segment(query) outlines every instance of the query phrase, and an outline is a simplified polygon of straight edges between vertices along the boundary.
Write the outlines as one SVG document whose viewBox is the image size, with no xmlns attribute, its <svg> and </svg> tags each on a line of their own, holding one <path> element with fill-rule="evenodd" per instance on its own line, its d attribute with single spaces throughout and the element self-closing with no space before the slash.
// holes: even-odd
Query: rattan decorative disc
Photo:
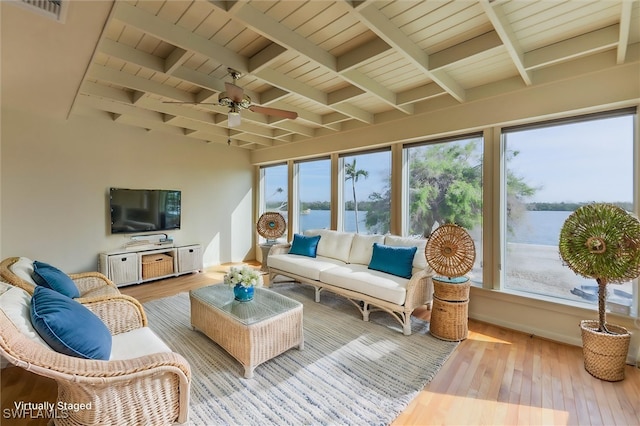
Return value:
<svg viewBox="0 0 640 426">
<path fill-rule="evenodd" d="M 284 234 L 286 227 L 286 223 L 284 217 L 279 212 L 265 212 L 260 217 L 256 225 L 257 231 L 261 236 L 269 240 L 274 240 L 280 237 Z"/>
<path fill-rule="evenodd" d="M 574 211 L 565 221 L 560 233 L 559 246 L 560 255 L 566 266 L 581 276 L 589 278 L 603 279 L 610 283 L 620 283 L 630 281 L 640 275 L 640 221 L 620 207 L 606 203 L 595 203 L 583 206 Z"/>
<path fill-rule="evenodd" d="M 444 224 L 437 228 L 429 237 L 425 249 L 425 254 L 427 262 L 436 273 L 448 277 L 461 277 L 468 273 L 472 268 L 475 261 L 476 252 L 474 243 L 471 237 L 465 229 L 455 224 Z"/>
</svg>

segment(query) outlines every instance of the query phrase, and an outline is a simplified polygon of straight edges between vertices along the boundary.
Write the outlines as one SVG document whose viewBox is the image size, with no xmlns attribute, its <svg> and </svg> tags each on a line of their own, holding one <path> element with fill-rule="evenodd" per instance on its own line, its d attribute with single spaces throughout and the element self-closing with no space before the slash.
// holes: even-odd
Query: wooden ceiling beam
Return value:
<svg viewBox="0 0 640 426">
<path fill-rule="evenodd" d="M 619 36 L 617 51 L 616 63 L 621 64 L 625 62 L 628 47 L 631 25 L 633 2 L 631 1 L 623 1 L 621 5 L 620 19 Z"/>
<path fill-rule="evenodd" d="M 562 62 L 576 59 L 580 57 L 616 48 L 618 45 L 620 26 L 617 24 L 594 31 L 538 49 L 525 53 L 524 58 L 524 65 L 529 70 L 538 69 L 556 64 Z"/>
<path fill-rule="evenodd" d="M 113 18 L 138 29 L 168 43 L 186 50 L 192 51 L 213 59 L 242 73 L 248 73 L 248 59 L 227 48 L 177 25 L 170 25 L 163 19 L 125 2 L 117 2 L 114 7 Z"/>
<path fill-rule="evenodd" d="M 342 78 L 351 84 L 364 89 L 370 94 L 377 97 L 397 109 L 407 113 L 407 107 L 398 105 L 394 102 L 395 96 L 386 88 L 369 78 L 365 78 L 354 70 L 348 69 L 343 72 L 338 72 L 337 58 L 330 53 L 319 47 L 306 38 L 287 28 L 279 22 L 260 12 L 248 3 L 236 10 L 234 17 L 253 30 L 274 42 L 300 54 L 313 61 L 330 72 L 339 74 Z M 360 113 L 354 118 L 361 119 L 364 114 Z M 379 49 L 380 45 L 373 45 Z"/>
<path fill-rule="evenodd" d="M 429 67 L 429 56 L 407 36 L 388 19 L 377 7 L 375 3 L 371 2 L 364 2 L 352 10 L 360 19 L 371 30 L 415 66 L 419 70 L 442 87 L 448 93 L 461 103 L 465 100 L 465 91 L 460 85 L 443 72 L 433 72 Z"/>
<path fill-rule="evenodd" d="M 488 0 L 480 0 L 480 4 L 491 23 L 498 34 L 512 61 L 526 85 L 532 85 L 532 80 L 531 75 L 524 65 L 524 52 L 520 46 L 508 20 L 502 10 L 500 5 L 494 5 Z"/>
</svg>

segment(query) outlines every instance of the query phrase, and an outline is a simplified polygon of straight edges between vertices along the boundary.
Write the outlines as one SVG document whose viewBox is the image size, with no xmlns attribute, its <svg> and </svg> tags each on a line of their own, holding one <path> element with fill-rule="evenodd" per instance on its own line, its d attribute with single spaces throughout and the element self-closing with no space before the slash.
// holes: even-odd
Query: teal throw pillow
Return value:
<svg viewBox="0 0 640 426">
<path fill-rule="evenodd" d="M 414 256 L 418 247 L 404 247 L 390 246 L 374 243 L 372 257 L 368 267 L 369 269 L 376 270 L 405 278 L 411 278 L 412 274 L 412 267 Z"/>
<path fill-rule="evenodd" d="M 316 258 L 317 246 L 321 236 L 320 235 L 314 236 L 306 236 L 299 234 L 294 234 L 294 238 L 290 249 L 288 254 L 293 254 L 311 257 Z"/>
<path fill-rule="evenodd" d="M 106 325 L 92 312 L 80 303 L 46 287 L 36 286 L 31 301 L 31 310 L 30 314 L 33 327 L 46 343 L 57 352 L 71 356 L 88 359 L 108 360 L 110 356 L 112 343 L 112 337 Z"/>
<path fill-rule="evenodd" d="M 80 292 L 72 279 L 66 274 L 60 270 L 46 263 L 38 261 L 33 261 L 34 270 L 33 279 L 38 285 L 43 286 L 56 291 L 70 298 L 76 298 L 80 296 Z"/>
</svg>

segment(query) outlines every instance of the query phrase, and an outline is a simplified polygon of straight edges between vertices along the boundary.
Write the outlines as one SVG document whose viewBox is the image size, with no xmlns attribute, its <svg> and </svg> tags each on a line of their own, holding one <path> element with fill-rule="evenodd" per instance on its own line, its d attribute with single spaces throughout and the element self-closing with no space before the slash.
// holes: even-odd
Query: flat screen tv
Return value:
<svg viewBox="0 0 640 426">
<path fill-rule="evenodd" d="M 109 199 L 111 219 L 111 233 L 115 234 L 122 233 L 134 233 L 154 231 L 162 231 L 180 229 L 181 221 L 181 190 L 157 190 L 110 188 Z"/>
</svg>

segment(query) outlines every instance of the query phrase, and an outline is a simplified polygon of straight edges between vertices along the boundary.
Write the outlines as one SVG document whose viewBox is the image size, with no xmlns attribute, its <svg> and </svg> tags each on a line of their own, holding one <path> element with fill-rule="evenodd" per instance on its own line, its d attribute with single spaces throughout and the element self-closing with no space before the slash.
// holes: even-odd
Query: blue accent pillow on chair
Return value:
<svg viewBox="0 0 640 426">
<path fill-rule="evenodd" d="M 35 282 L 39 285 L 56 291 L 68 297 L 73 298 L 80 297 L 80 292 L 72 279 L 66 274 L 60 270 L 46 263 L 38 261 L 33 261 L 34 273 L 33 277 Z"/>
<path fill-rule="evenodd" d="M 320 235 L 314 236 L 306 236 L 299 234 L 294 234 L 294 238 L 290 249 L 288 254 L 293 254 L 311 257 L 316 258 L 317 246 L 321 236 Z"/>
<path fill-rule="evenodd" d="M 374 243 L 372 257 L 368 267 L 369 269 L 376 270 L 405 278 L 411 278 L 412 274 L 412 268 L 414 256 L 418 247 L 408 247 L 390 246 Z"/>
<path fill-rule="evenodd" d="M 46 343 L 57 352 L 71 356 L 88 359 L 108 360 L 110 356 L 112 343 L 112 337 L 109 330 L 100 318 L 83 305 L 76 301 L 44 286 L 36 286 L 32 297 L 30 314 L 33 327 Z"/>
</svg>

